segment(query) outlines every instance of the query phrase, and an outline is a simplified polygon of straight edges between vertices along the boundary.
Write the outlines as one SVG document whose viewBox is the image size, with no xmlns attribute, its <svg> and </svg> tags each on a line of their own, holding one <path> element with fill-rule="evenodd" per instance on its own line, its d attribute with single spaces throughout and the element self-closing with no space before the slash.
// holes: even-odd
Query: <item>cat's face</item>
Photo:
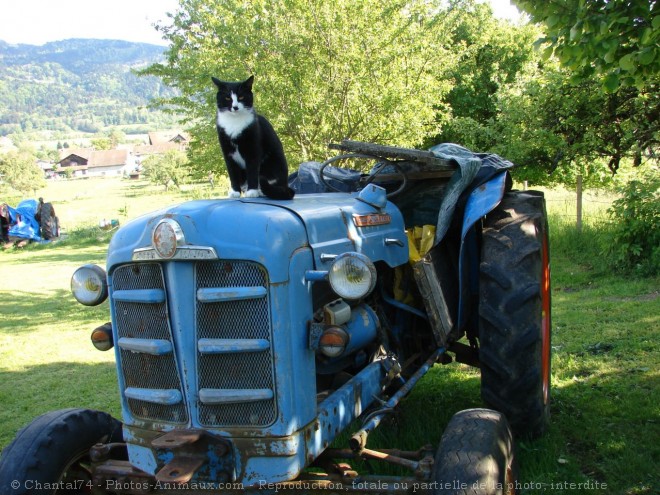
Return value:
<svg viewBox="0 0 660 495">
<path fill-rule="evenodd" d="M 251 110 L 253 106 L 253 100 L 252 85 L 254 77 L 250 76 L 246 81 L 240 82 L 223 82 L 214 77 L 211 78 L 218 89 L 216 98 L 218 111 L 223 112 L 238 112 L 246 110 Z"/>
</svg>

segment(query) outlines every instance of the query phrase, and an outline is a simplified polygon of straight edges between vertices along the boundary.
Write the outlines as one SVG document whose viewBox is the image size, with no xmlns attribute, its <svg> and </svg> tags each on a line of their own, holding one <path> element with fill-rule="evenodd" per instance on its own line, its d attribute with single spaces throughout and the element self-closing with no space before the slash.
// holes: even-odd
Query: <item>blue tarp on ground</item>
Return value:
<svg viewBox="0 0 660 495">
<path fill-rule="evenodd" d="M 33 199 L 28 199 L 20 202 L 18 206 L 14 208 L 7 206 L 11 220 L 11 224 L 8 233 L 9 237 L 14 237 L 36 241 L 41 241 L 40 232 L 40 227 L 35 217 L 38 206 L 38 201 Z"/>
</svg>

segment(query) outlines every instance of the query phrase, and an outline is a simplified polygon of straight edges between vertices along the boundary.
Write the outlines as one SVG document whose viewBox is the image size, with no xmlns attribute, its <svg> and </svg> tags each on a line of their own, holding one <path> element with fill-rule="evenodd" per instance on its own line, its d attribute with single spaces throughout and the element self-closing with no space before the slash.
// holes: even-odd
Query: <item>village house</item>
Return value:
<svg viewBox="0 0 660 495">
<path fill-rule="evenodd" d="M 134 155 L 128 150 L 124 149 L 104 150 L 79 149 L 77 150 L 67 150 L 62 153 L 63 157 L 58 163 L 57 173 L 60 175 L 65 175 L 69 173 L 74 177 L 120 177 L 130 173 L 135 169 L 136 165 Z"/>
<path fill-rule="evenodd" d="M 190 140 L 190 136 L 186 133 L 178 131 L 154 131 L 148 133 L 149 145 L 157 145 L 165 143 L 169 143 L 176 144 L 183 148 L 187 147 Z"/>
<path fill-rule="evenodd" d="M 173 150 L 178 151 L 186 151 L 191 137 L 186 133 L 175 131 L 160 131 L 158 132 L 149 132 L 148 135 L 149 144 L 141 145 L 136 145 L 132 147 L 132 151 L 135 158 L 135 162 L 136 166 L 134 171 L 131 175 L 131 179 L 139 176 L 140 167 L 145 158 L 152 155 L 161 155 Z"/>
<path fill-rule="evenodd" d="M 47 177 L 59 176 L 84 177 L 125 177 L 138 178 L 140 172 L 143 159 L 151 155 L 160 155 L 172 150 L 183 151 L 187 149 L 190 138 L 189 134 L 177 131 L 148 132 L 148 144 L 138 145 L 120 145 L 117 149 L 109 150 L 96 150 L 92 148 L 66 149 L 60 150 L 60 161 L 52 168 L 40 165 Z"/>
</svg>

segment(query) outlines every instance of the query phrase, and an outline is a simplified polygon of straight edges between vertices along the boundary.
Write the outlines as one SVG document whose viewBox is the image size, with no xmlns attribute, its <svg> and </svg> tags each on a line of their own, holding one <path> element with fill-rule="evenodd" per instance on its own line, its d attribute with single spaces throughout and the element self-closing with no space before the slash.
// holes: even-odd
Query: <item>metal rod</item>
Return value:
<svg viewBox="0 0 660 495">
<path fill-rule="evenodd" d="M 411 460 L 420 460 L 427 454 L 428 448 L 424 448 L 414 451 L 406 451 L 398 449 L 380 449 L 379 452 L 393 456 L 399 457 Z M 360 452 L 355 452 L 349 449 L 326 449 L 323 454 L 323 457 L 343 459 L 354 459 L 360 457 Z"/>
<path fill-rule="evenodd" d="M 379 460 L 404 467 L 413 471 L 417 470 L 419 466 L 419 462 L 414 460 L 406 459 L 402 457 L 396 456 L 390 454 L 369 449 L 363 448 L 360 452 L 361 456 L 368 459 L 372 459 Z"/>
<path fill-rule="evenodd" d="M 378 426 L 389 410 L 393 409 L 399 403 L 401 399 L 407 395 L 416 384 L 431 368 L 436 363 L 438 359 L 446 350 L 443 346 L 436 350 L 427 360 L 408 380 L 383 406 L 384 412 L 380 412 L 376 411 L 357 433 L 353 435 L 349 442 L 350 446 L 355 452 L 365 448 L 367 440 L 368 434 Z"/>
<path fill-rule="evenodd" d="M 398 308 L 415 315 L 423 319 L 428 321 L 428 315 L 424 312 L 406 304 L 396 300 L 390 296 L 385 292 L 384 287 L 380 283 L 380 291 L 381 295 L 386 302 L 391 305 Z"/>
</svg>

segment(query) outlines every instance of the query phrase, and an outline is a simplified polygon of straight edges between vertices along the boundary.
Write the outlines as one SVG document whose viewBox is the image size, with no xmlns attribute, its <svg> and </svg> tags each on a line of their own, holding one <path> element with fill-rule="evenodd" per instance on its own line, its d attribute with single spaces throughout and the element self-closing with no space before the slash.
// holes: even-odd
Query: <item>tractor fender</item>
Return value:
<svg viewBox="0 0 660 495">
<path fill-rule="evenodd" d="M 480 253 L 476 226 L 477 222 L 499 205 L 507 189 L 508 172 L 504 171 L 472 190 L 467 199 L 463 217 L 459 255 L 459 292 L 458 329 L 464 329 L 469 322 L 470 304 L 473 295 L 478 295 Z"/>
</svg>

